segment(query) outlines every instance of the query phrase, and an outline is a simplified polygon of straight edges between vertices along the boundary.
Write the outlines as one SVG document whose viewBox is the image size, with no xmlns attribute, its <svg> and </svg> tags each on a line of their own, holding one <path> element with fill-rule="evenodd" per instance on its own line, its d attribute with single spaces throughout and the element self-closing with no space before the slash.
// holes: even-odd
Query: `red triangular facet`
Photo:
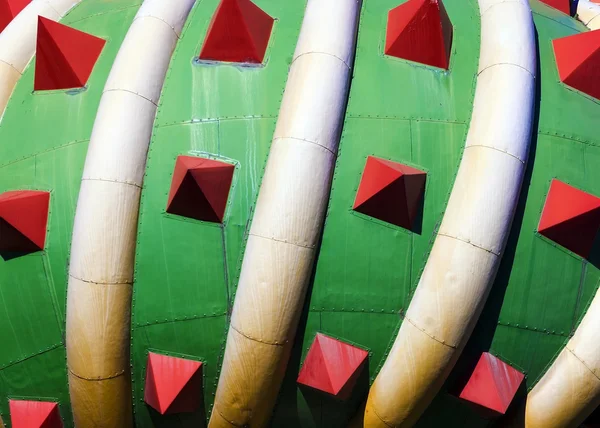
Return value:
<svg viewBox="0 0 600 428">
<path fill-rule="evenodd" d="M 525 375 L 489 353 L 483 352 L 468 382 L 460 394 L 460 398 L 477 404 L 485 408 L 501 414 L 505 413 L 512 401 Z"/>
<path fill-rule="evenodd" d="M 437 67 L 447 69 L 449 65 L 453 32 L 451 23 L 441 0 L 410 0 L 389 11 L 386 37 L 385 54 L 396 57 Z"/>
<path fill-rule="evenodd" d="M 4 30 L 9 23 L 18 15 L 21 10 L 31 2 L 31 0 L 0 0 L 0 32 Z"/>
<path fill-rule="evenodd" d="M 330 394 L 334 394 L 334 389 L 331 383 L 328 375 L 325 361 L 325 357 L 322 352 L 319 341 L 316 338 L 310 348 L 298 377 L 297 382 L 328 393 Z"/>
<path fill-rule="evenodd" d="M 162 414 L 193 412 L 199 408 L 201 402 L 200 397 L 202 382 L 202 362 L 157 354 L 150 352 L 148 358 L 144 398 L 146 403 Z"/>
<path fill-rule="evenodd" d="M 26 190 L 28 191 L 13 191 L 0 194 L 0 252 L 32 252 L 44 249 L 50 196 L 49 192 Z"/>
<path fill-rule="evenodd" d="M 411 230 L 418 212 L 425 188 L 426 173 L 420 170 L 394 162 L 369 156 L 366 163 L 353 207 L 354 210 L 386 222 L 400 226 Z"/>
<path fill-rule="evenodd" d="M 596 237 L 600 228 L 600 198 L 577 189 L 558 180 L 554 179 L 551 184 L 538 227 L 538 232 L 564 247 L 585 258 L 589 257 Z"/>
<path fill-rule="evenodd" d="M 244 63 L 262 63 L 268 44 L 274 20 L 261 9 L 249 0 L 221 0 L 210 24 L 199 58 L 205 60 Z"/>
<path fill-rule="evenodd" d="M 105 40 L 61 24 L 40 16 L 38 24 L 35 77 L 34 90 L 52 90 L 84 87 L 105 44 Z"/>
<path fill-rule="evenodd" d="M 342 399 L 347 398 L 368 356 L 368 352 L 364 350 L 324 335 L 318 333 L 305 359 L 304 363 L 297 379 L 298 383 L 327 393 Z"/>
<path fill-rule="evenodd" d="M 600 99 L 600 30 L 595 30 L 553 40 L 554 51 L 559 74 L 561 81 L 570 86 L 593 97 Z"/>
<path fill-rule="evenodd" d="M 571 3 L 571 0 L 539 0 L 543 3 L 565 14 L 570 15 L 571 13 L 570 7 Z"/>
<path fill-rule="evenodd" d="M 62 428 L 63 426 L 59 410 L 58 403 L 52 402 L 18 400 L 9 400 L 10 413 L 12 428 Z"/>
<path fill-rule="evenodd" d="M 194 157 L 178 156 L 174 171 L 166 211 L 170 213 L 200 220 L 214 222 L 222 222 L 224 215 L 235 168 L 232 164 L 209 159 Z"/>
</svg>

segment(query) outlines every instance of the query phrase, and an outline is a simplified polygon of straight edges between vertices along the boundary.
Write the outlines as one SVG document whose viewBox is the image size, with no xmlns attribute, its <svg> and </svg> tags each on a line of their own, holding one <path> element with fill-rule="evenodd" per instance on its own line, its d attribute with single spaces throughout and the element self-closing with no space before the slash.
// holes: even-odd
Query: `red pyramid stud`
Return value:
<svg viewBox="0 0 600 428">
<path fill-rule="evenodd" d="M 4 30 L 8 25 L 19 13 L 23 9 L 32 1 L 30 0 L 0 0 L 0 32 Z"/>
<path fill-rule="evenodd" d="M 460 398 L 476 404 L 494 412 L 500 414 L 505 414 L 524 378 L 524 374 L 510 366 L 491 354 L 483 352 L 477 364 L 466 385 L 460 394 Z"/>
<path fill-rule="evenodd" d="M 50 196 L 49 192 L 24 190 L 26 191 L 11 191 L 0 194 L 0 252 L 32 252 L 44 250 Z"/>
<path fill-rule="evenodd" d="M 571 13 L 571 0 L 539 0 L 543 3 L 565 14 L 570 15 Z"/>
<path fill-rule="evenodd" d="M 396 57 L 444 69 L 448 69 L 451 50 L 453 31 L 451 23 L 441 0 L 410 0 L 389 11 L 386 36 L 385 54 Z"/>
<path fill-rule="evenodd" d="M 405 165 L 371 156 L 368 156 L 355 200 L 353 208 L 356 211 L 395 225 L 411 230 L 414 225 L 414 221 L 418 213 L 425 189 L 426 176 L 425 172 Z"/>
<path fill-rule="evenodd" d="M 570 186 L 558 180 L 554 179 L 551 184 L 538 227 L 538 232 L 542 235 L 584 258 L 589 257 L 596 237 L 600 229 L 600 198 Z"/>
<path fill-rule="evenodd" d="M 341 399 L 348 398 L 368 357 L 368 352 L 364 350 L 322 334 L 318 333 L 305 359 L 297 379 L 298 383 L 321 391 Z"/>
<path fill-rule="evenodd" d="M 198 220 L 221 223 L 223 219 L 235 168 L 232 164 L 210 159 L 185 156 L 179 156 L 177 159 L 171 185 L 166 212 Z"/>
<path fill-rule="evenodd" d="M 168 414 L 193 412 L 199 409 L 201 401 L 202 375 L 202 362 L 157 354 L 149 352 L 146 375 L 144 401 L 161 414 Z"/>
<path fill-rule="evenodd" d="M 97 60 L 106 42 L 105 40 L 61 24 L 40 16 L 38 22 L 35 76 L 34 88 L 36 91 L 43 90 L 54 90 L 76 88 L 85 86 Z"/>
<path fill-rule="evenodd" d="M 54 402 L 18 400 L 9 400 L 10 415 L 12 428 L 62 428 L 63 424 L 60 415 L 58 403 Z"/>
<path fill-rule="evenodd" d="M 249 0 L 221 0 L 213 17 L 208 30 L 199 56 L 200 60 L 206 60 L 241 63 L 262 63 L 268 44 L 273 25 L 274 19 Z"/>
<path fill-rule="evenodd" d="M 595 30 L 553 40 L 554 51 L 559 74 L 560 78 L 563 83 L 600 100 L 600 30 Z"/>
</svg>

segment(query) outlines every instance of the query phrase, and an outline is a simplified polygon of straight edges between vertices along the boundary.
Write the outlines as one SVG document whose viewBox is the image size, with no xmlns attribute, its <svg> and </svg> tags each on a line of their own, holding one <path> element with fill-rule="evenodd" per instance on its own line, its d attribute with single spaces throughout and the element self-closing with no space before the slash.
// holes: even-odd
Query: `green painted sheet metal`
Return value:
<svg viewBox="0 0 600 428">
<path fill-rule="evenodd" d="M 66 427 L 72 426 L 72 421 L 68 389 L 66 384 L 67 374 L 65 351 L 62 344 L 56 347 L 41 351 L 41 353 L 23 363 L 16 364 L 5 368 L 0 371 L 0 386 L 5 390 L 10 391 L 10 398 L 17 399 L 34 399 L 58 402 L 61 416 Z M 8 406 L 3 403 L 2 408 L 4 421 L 7 427 L 11 426 L 8 410 Z"/>
<path fill-rule="evenodd" d="M 288 72 L 303 16 L 305 1 L 285 2 L 274 0 L 262 0 L 254 2 L 276 19 L 264 65 L 254 67 L 198 62 L 197 57 L 218 0 L 203 0 L 196 3 L 173 56 L 161 97 L 149 153 L 139 220 L 134 290 L 132 334 L 132 352 L 134 409 L 137 426 L 182 426 L 208 417 L 212 406 L 231 308 L 245 244 L 245 235 L 264 169 Z M 178 155 L 209 157 L 237 165 L 223 225 L 182 218 L 165 212 L 175 160 Z M 205 409 L 186 419 L 161 417 L 143 403 L 143 391 L 148 349 L 196 357 L 205 363 L 204 380 Z"/>
<path fill-rule="evenodd" d="M 449 72 L 383 56 L 387 12 L 401 0 L 363 0 L 355 70 L 319 257 L 272 425 L 276 427 L 341 427 L 357 408 L 388 351 L 421 274 L 444 211 L 460 159 L 471 114 L 479 47 L 479 20 L 476 0 L 443 0 L 455 30 Z M 138 426 L 173 427 L 199 425 L 209 416 L 249 225 L 305 7 L 306 1 L 255 0 L 258 5 L 277 19 L 264 65 L 250 67 L 197 62 L 196 58 L 218 0 L 198 0 L 174 54 L 159 106 L 150 148 L 140 212 L 132 320 L 132 351 L 134 407 Z M 109 40 L 86 90 L 32 93 L 33 65 L 27 69 L 0 124 L 0 191 L 22 188 L 43 189 L 53 192 L 46 251 L 12 260 L 0 260 L 0 325 L 10 327 L 0 330 L 0 416 L 9 424 L 7 397 L 34 397 L 59 400 L 66 426 L 72 426 L 68 400 L 63 336 L 67 268 L 73 218 L 87 145 L 103 85 L 121 41 L 141 1 L 85 0 L 65 18 L 64 22 Z M 551 178 L 557 178 L 600 196 L 600 140 L 597 136 L 598 102 L 559 83 L 550 40 L 585 30 L 580 23 L 538 2 L 531 0 L 539 40 L 541 89 L 538 128 L 522 199 L 507 250 L 483 316 L 454 372 L 417 426 L 488 426 L 488 422 L 451 394 L 482 351 L 489 351 L 526 373 L 526 389 L 534 385 L 576 328 L 600 282 L 598 253 L 588 264 L 535 232 Z M 351 209 L 367 155 L 394 160 L 423 169 L 428 173 L 424 206 L 418 230 L 413 233 L 357 213 Z M 192 220 L 164 213 L 176 156 L 183 154 L 216 158 L 237 165 L 223 226 Z M 317 331 L 366 348 L 370 352 L 369 365 L 349 402 L 342 403 L 298 386 L 295 379 Z M 184 417 L 161 417 L 142 402 L 147 354 L 151 350 L 204 362 L 204 410 Z"/>
<path fill-rule="evenodd" d="M 1 349 L 0 360 L 0 411 L 6 425 L 10 427 L 8 412 L 8 398 L 23 397 L 58 400 L 65 425 L 71 427 L 72 421 L 68 393 L 64 344 L 64 334 L 67 270 L 74 214 L 88 142 L 103 87 L 117 52 L 140 2 L 131 0 L 119 2 L 124 9 L 114 10 L 114 3 L 103 0 L 85 0 L 68 14 L 61 22 L 108 40 L 85 90 L 33 92 L 35 60 L 28 67 L 16 87 L 0 126 L 0 192 L 21 189 L 37 189 L 51 191 L 49 222 L 45 248 L 42 252 L 6 260 L 0 259 L 0 334 Z"/>
<path fill-rule="evenodd" d="M 398 5 L 398 0 L 365 0 L 362 9 L 354 74 L 319 257 L 314 281 L 306 307 L 306 325 L 301 325 L 297 344 L 271 426 L 319 426 L 342 427 L 365 397 L 368 381 L 373 379 L 385 357 L 400 325 L 402 312 L 408 305 L 441 220 L 462 153 L 471 112 L 479 50 L 479 22 L 476 1 L 443 1 L 455 29 L 449 72 L 385 56 L 383 50 L 388 10 Z M 421 223 L 414 233 L 355 212 L 352 207 L 366 159 L 369 154 L 424 169 L 428 174 Z M 365 385 L 359 384 L 353 397 L 345 404 L 297 387 L 295 382 L 300 364 L 318 331 L 369 349 L 370 355 Z"/>
<path fill-rule="evenodd" d="M 151 427 L 168 428 L 181 426 L 192 427 L 200 427 L 204 426 L 206 418 L 205 408 L 210 406 L 214 397 L 210 394 L 204 394 L 205 406 L 201 411 L 195 413 L 177 414 L 161 416 L 158 412 L 144 404 L 143 391 L 148 352 L 154 352 L 182 358 L 203 361 L 202 372 L 204 390 L 216 391 L 216 381 L 218 374 L 218 362 L 222 351 L 221 346 L 215 346 L 215 342 L 224 346 L 224 339 L 227 328 L 227 320 L 225 315 L 217 315 L 179 321 L 171 321 L 134 328 L 133 337 L 132 357 L 137 364 L 133 374 L 133 388 L 140 393 L 135 407 L 138 427 Z"/>
<path fill-rule="evenodd" d="M 389 117 L 399 119 L 424 119 L 468 123 L 470 119 L 479 52 L 479 18 L 477 1 L 471 0 L 444 0 L 444 4 L 453 26 L 453 40 L 449 72 L 383 55 L 388 11 L 404 2 L 397 0 L 363 0 L 356 59 L 347 117 Z"/>
<path fill-rule="evenodd" d="M 450 391 L 456 386 L 452 383 L 471 371 L 481 352 L 488 350 L 526 374 L 525 386 L 520 393 L 520 397 L 540 379 L 576 328 L 595 293 L 600 281 L 598 254 L 593 255 L 591 264 L 537 233 L 537 227 L 551 180 L 557 178 L 585 191 L 600 195 L 600 139 L 597 126 L 600 109 L 599 102 L 562 84 L 559 79 L 552 47 L 552 39 L 587 31 L 581 24 L 535 0 L 531 2 L 537 34 L 540 60 L 538 80 L 540 88 L 538 109 L 539 119 L 537 134 L 533 139 L 528 171 L 510 237 L 497 278 L 481 318 L 453 375 L 444 389 Z M 434 402 L 423 419 L 449 422 L 454 420 L 451 415 L 435 419 L 436 414 L 443 414 Z M 469 408 L 465 403 L 458 402 L 458 406 Z"/>
</svg>

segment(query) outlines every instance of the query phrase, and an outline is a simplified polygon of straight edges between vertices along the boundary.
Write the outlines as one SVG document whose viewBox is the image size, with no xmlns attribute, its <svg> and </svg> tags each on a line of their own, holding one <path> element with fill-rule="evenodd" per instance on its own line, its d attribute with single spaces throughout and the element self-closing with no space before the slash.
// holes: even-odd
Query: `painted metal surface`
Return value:
<svg viewBox="0 0 600 428">
<path fill-rule="evenodd" d="M 0 126 L 0 191 L 27 189 L 51 191 L 50 209 L 45 247 L 44 251 L 12 259 L 0 259 L 0 325 L 13 327 L 0 329 L 1 348 L 0 357 L 0 411 L 7 427 L 11 426 L 7 398 L 48 399 L 58 401 L 65 426 L 72 426 L 65 359 L 64 336 L 67 264 L 74 212 L 86 152 L 94 118 L 105 81 L 120 45 L 140 2 L 136 0 L 123 1 L 118 11 L 106 3 L 99 5 L 94 0 L 85 0 L 71 11 L 61 22 L 108 40 L 85 90 L 75 91 L 51 91 L 32 94 L 34 78 L 34 63 L 28 66 L 17 84 Z"/>
<path fill-rule="evenodd" d="M 445 6 L 453 23 L 455 34 L 449 72 L 443 71 L 387 56 L 383 53 L 387 12 L 399 3 L 393 0 L 368 1 L 363 4 L 355 70 L 319 258 L 314 281 L 302 326 L 304 331 L 293 350 L 289 373 L 296 371 L 318 331 L 368 348 L 371 354 L 368 369 L 372 378 L 377 374 L 390 342 L 401 321 L 398 314 L 407 306 L 429 251 L 457 169 L 471 113 L 479 48 L 479 25 L 476 2 L 445 1 Z M 370 154 L 428 171 L 427 185 L 422 216 L 414 233 L 351 211 L 366 160 Z M 276 426 L 344 426 L 364 398 L 369 379 L 360 379 L 357 386 L 357 394 L 345 402 L 334 402 L 298 389 L 291 374 L 286 378 L 272 424 Z M 438 103 L 406 102 L 401 100 L 422 100 L 436 98 Z M 399 82 L 423 82 L 419 85 L 403 84 Z"/>
<path fill-rule="evenodd" d="M 581 277 L 579 287 L 580 297 L 583 292 L 583 308 L 576 308 L 575 321 L 583 314 L 579 327 L 574 322 L 572 326 L 573 335 L 528 396 L 525 408 L 525 426 L 532 427 L 550 426 L 555 427 L 567 427 L 580 425 L 600 404 L 600 381 L 598 377 L 600 366 L 600 350 L 597 344 L 597 333 L 600 329 L 600 295 L 597 291 L 589 306 L 585 308 L 585 303 L 593 295 L 598 283 L 598 269 L 595 263 L 589 264 L 584 260 L 581 267 Z M 578 18 L 591 30 L 600 29 L 600 8 L 597 4 L 583 0 L 578 3 Z M 589 187 L 593 180 L 570 171 L 568 176 L 579 175 L 576 181 L 586 188 L 598 191 L 598 186 Z M 597 159 L 598 144 L 581 147 L 587 153 L 592 152 Z M 585 142 L 582 138 L 571 140 L 576 147 Z M 595 120 L 590 116 L 589 122 Z M 598 111 L 597 105 L 594 111 Z M 588 159 L 582 161 L 588 163 Z"/>
<path fill-rule="evenodd" d="M 230 325 L 220 378 L 209 426 L 218 427 L 252 425 L 258 427 L 265 426 L 269 420 L 284 375 L 311 275 L 324 218 L 346 105 L 355 51 L 355 44 L 361 0 L 343 0 L 325 3 L 318 0 L 309 0 L 288 78 L 267 164 L 250 230 Z M 328 25 L 335 20 L 336 26 Z"/>
<path fill-rule="evenodd" d="M 249 223 L 275 128 L 275 123 L 304 12 L 304 1 L 286 3 L 275 0 L 256 1 L 257 5 L 276 20 L 264 62 L 259 66 L 207 63 L 191 59 L 198 55 L 219 0 L 200 1 L 195 7 L 174 55 L 158 110 L 153 138 L 150 148 L 140 215 L 133 303 L 132 352 L 134 403 L 136 423 L 141 426 L 179 427 L 188 424 L 202 425 L 209 415 L 216 388 L 228 324 L 227 314 L 232 305 Z M 231 163 L 236 166 L 228 205 L 221 225 L 189 219 L 165 213 L 172 172 L 178 155 L 205 157 Z M 148 351 L 153 349 L 179 356 L 200 358 L 204 363 L 204 409 L 199 412 L 157 419 L 139 400 L 144 395 L 143 382 Z M 250 96 L 260 92 L 260 97 Z"/>
<path fill-rule="evenodd" d="M 430 255 L 391 352 L 370 389 L 364 420 L 365 427 L 389 427 L 412 426 L 437 394 L 466 344 L 486 301 L 502 256 L 518 200 L 527 160 L 532 129 L 535 91 L 534 78 L 536 72 L 535 35 L 529 6 L 526 0 L 506 3 L 501 0 L 479 0 L 482 29 L 479 68 L 472 118 L 461 163 L 447 207 Z"/>
<path fill-rule="evenodd" d="M 577 3 L 577 18 L 585 25 L 591 30 L 595 30 L 600 29 L 600 4 L 589 0 L 579 0 Z"/>
<path fill-rule="evenodd" d="M 227 326 L 227 314 L 235 292 L 248 223 L 256 197 L 305 4 L 298 2 L 255 1 L 276 20 L 264 64 L 250 67 L 195 61 L 218 0 L 201 0 L 195 8 L 188 29 L 176 49 L 163 92 L 151 143 L 137 239 L 132 335 L 134 413 L 138 426 L 175 427 L 201 423 L 211 409 Z M 296 385 L 297 372 L 317 331 L 369 349 L 369 375 L 376 375 L 418 280 L 438 227 L 459 161 L 470 116 L 479 47 L 477 8 L 474 1 L 445 0 L 455 37 L 448 73 L 382 55 L 387 12 L 400 0 L 368 0 L 363 4 L 355 70 L 317 267 L 272 422 L 277 427 L 343 426 L 364 395 L 341 402 L 312 394 Z M 454 378 L 469 372 L 469 358 L 487 350 L 526 373 L 525 386 L 531 390 L 577 326 L 597 290 L 600 274 L 593 251 L 588 263 L 535 232 L 551 180 L 555 177 L 588 192 L 598 194 L 600 149 L 597 139 L 598 102 L 559 83 L 550 40 L 586 30 L 576 19 L 531 0 L 539 38 L 540 66 L 539 130 L 517 216 L 499 273 L 477 328 L 455 370 L 417 426 L 486 426 L 487 422 L 449 394 Z M 0 414 L 9 425 L 7 395 L 58 399 L 66 426 L 72 426 L 61 332 L 64 327 L 65 278 L 72 221 L 87 143 L 106 75 L 139 1 L 121 2 L 86 0 L 69 14 L 65 23 L 109 40 L 86 90 L 32 94 L 32 66 L 27 69 L 14 94 L 0 128 L 0 191 L 27 188 L 52 191 L 47 250 L 42 253 L 8 261 L 0 260 L 0 323 L 16 328 L 0 330 Z M 420 229 L 412 233 L 351 211 L 367 155 L 382 156 L 429 172 Z M 175 159 L 178 154 L 216 158 L 236 165 L 232 193 L 221 227 L 164 213 Z M 147 352 L 153 350 L 204 361 L 204 411 L 180 417 L 159 417 L 142 402 Z M 369 379 L 359 379 L 356 389 L 364 394 Z"/>
<path fill-rule="evenodd" d="M 38 16 L 42 16 L 57 21 L 64 17 L 71 8 L 78 4 L 82 0 L 32 0 L 11 22 L 0 34 L 0 119 L 4 113 L 9 99 L 18 81 L 35 53 Z"/>
<path fill-rule="evenodd" d="M 69 387 L 75 423 L 79 427 L 97 427 L 132 426 L 131 385 L 129 361 L 130 318 L 134 260 L 139 202 L 148 148 L 158 102 L 171 56 L 195 0 L 179 0 L 167 3 L 160 0 L 146 0 L 141 6 L 128 31 L 106 82 L 89 144 L 75 216 L 70 258 L 67 303 L 66 340 Z"/>
</svg>

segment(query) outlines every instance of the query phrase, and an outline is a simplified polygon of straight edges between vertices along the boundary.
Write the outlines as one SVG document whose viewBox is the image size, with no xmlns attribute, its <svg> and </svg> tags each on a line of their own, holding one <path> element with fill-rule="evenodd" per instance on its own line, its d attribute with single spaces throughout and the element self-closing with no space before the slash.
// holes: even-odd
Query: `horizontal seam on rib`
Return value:
<svg viewBox="0 0 600 428">
<path fill-rule="evenodd" d="M 132 23 L 138 20 L 138 19 L 147 18 L 152 18 L 157 20 L 163 23 L 169 27 L 173 32 L 176 36 L 178 40 L 180 37 L 174 27 L 172 26 L 167 22 L 163 19 L 159 17 L 152 15 L 144 15 L 136 17 Z"/>
<path fill-rule="evenodd" d="M 83 376 L 79 375 L 73 371 L 70 367 L 68 367 L 69 373 L 78 378 L 87 381 L 93 381 L 91 382 L 100 381 L 110 380 L 124 375 L 125 374 L 125 370 L 120 371 L 120 372 L 114 375 L 111 375 L 107 377 L 90 378 Z"/>
<path fill-rule="evenodd" d="M 291 245 L 297 247 L 309 249 L 314 250 L 316 246 L 310 246 L 299 244 L 271 237 L 267 237 L 250 232 L 249 235 L 264 239 Z"/>
<path fill-rule="evenodd" d="M 429 333 L 425 330 L 419 326 L 407 316 L 405 314 L 404 319 L 407 321 L 417 329 L 430 338 L 435 341 L 442 345 L 451 349 L 457 349 L 456 345 L 451 345 L 442 340 L 441 340 L 437 338 L 433 335 Z"/>
<path fill-rule="evenodd" d="M 371 406 L 373 412 L 380 421 L 384 423 L 387 427 L 391 428 L 395 428 L 394 425 L 391 425 L 387 422 L 380 416 L 375 408 L 375 406 L 373 403 Z"/>
<path fill-rule="evenodd" d="M 600 381 L 600 377 L 594 373 L 594 371 L 572 350 L 568 346 L 565 346 L 565 348 L 569 352 L 589 371 L 590 371 L 591 374 Z"/>
<path fill-rule="evenodd" d="M 1 62 L 7 65 L 17 72 L 18 74 L 22 76 L 23 73 L 17 69 L 11 64 L 1 59 L 0 58 L 0 62 Z"/>
<path fill-rule="evenodd" d="M 158 106 L 155 102 L 148 98 L 136 92 L 127 89 L 119 88 L 115 88 L 113 89 L 107 89 L 103 91 L 103 94 L 110 92 L 124 92 L 132 94 L 137 96 L 151 103 L 156 107 L 158 107 Z"/>
<path fill-rule="evenodd" d="M 350 70 L 351 68 L 346 61 L 345 61 L 341 58 L 333 54 L 325 52 L 313 51 L 308 51 L 310 52 L 305 52 L 295 57 L 290 65 L 290 67 L 293 65 L 296 60 L 306 55 L 315 54 L 330 56 L 337 59 L 341 62 Z"/>
<path fill-rule="evenodd" d="M 95 181 L 108 182 L 122 184 L 127 185 L 141 189 L 143 187 L 135 183 L 125 181 L 96 178 L 82 178 L 82 181 Z"/>
<path fill-rule="evenodd" d="M 276 346 L 280 347 L 284 346 L 284 343 L 276 343 L 264 341 L 252 337 L 241 331 L 235 327 L 233 323 L 232 324 L 231 322 L 230 327 L 231 328 L 239 334 L 247 339 L 255 342 L 264 344 L 272 346 Z"/>
<path fill-rule="evenodd" d="M 246 425 L 239 425 L 227 419 L 220 411 L 216 406 L 214 406 L 213 411 L 216 411 L 219 416 L 225 421 L 233 426 L 241 428 L 242 428 Z"/>
<path fill-rule="evenodd" d="M 441 232 L 437 232 L 439 236 L 444 236 L 448 238 L 457 240 L 465 243 L 494 255 L 500 257 L 500 254 L 481 246 L 474 243 L 458 237 L 450 235 Z"/>
<path fill-rule="evenodd" d="M 98 285 L 115 285 L 113 286 L 122 285 L 132 285 L 134 281 L 126 282 L 99 282 L 85 279 L 77 277 L 69 273 L 69 277 L 83 282 Z"/>
<path fill-rule="evenodd" d="M 527 162 L 521 159 L 517 156 L 507 151 L 501 150 L 501 149 L 490 146 L 478 144 L 475 144 L 471 145 L 466 145 L 465 150 L 470 148 L 473 147 L 478 147 L 487 148 L 507 155 L 514 158 L 523 164 L 527 164 L 525 163 Z"/>
<path fill-rule="evenodd" d="M 499 66 L 510 66 L 518 68 L 525 71 L 526 72 L 535 80 L 535 75 L 524 67 L 517 64 L 511 63 L 496 63 L 488 66 L 482 70 L 477 73 L 477 76 L 479 76 L 486 71 L 492 68 Z"/>
<path fill-rule="evenodd" d="M 309 143 L 317 146 L 329 152 L 333 155 L 335 156 L 337 154 L 327 147 L 324 146 L 316 142 L 306 139 L 294 137 L 286 136 L 288 137 L 276 137 L 273 139 L 273 143 L 279 140 L 286 139 L 290 139 Z"/>
</svg>

